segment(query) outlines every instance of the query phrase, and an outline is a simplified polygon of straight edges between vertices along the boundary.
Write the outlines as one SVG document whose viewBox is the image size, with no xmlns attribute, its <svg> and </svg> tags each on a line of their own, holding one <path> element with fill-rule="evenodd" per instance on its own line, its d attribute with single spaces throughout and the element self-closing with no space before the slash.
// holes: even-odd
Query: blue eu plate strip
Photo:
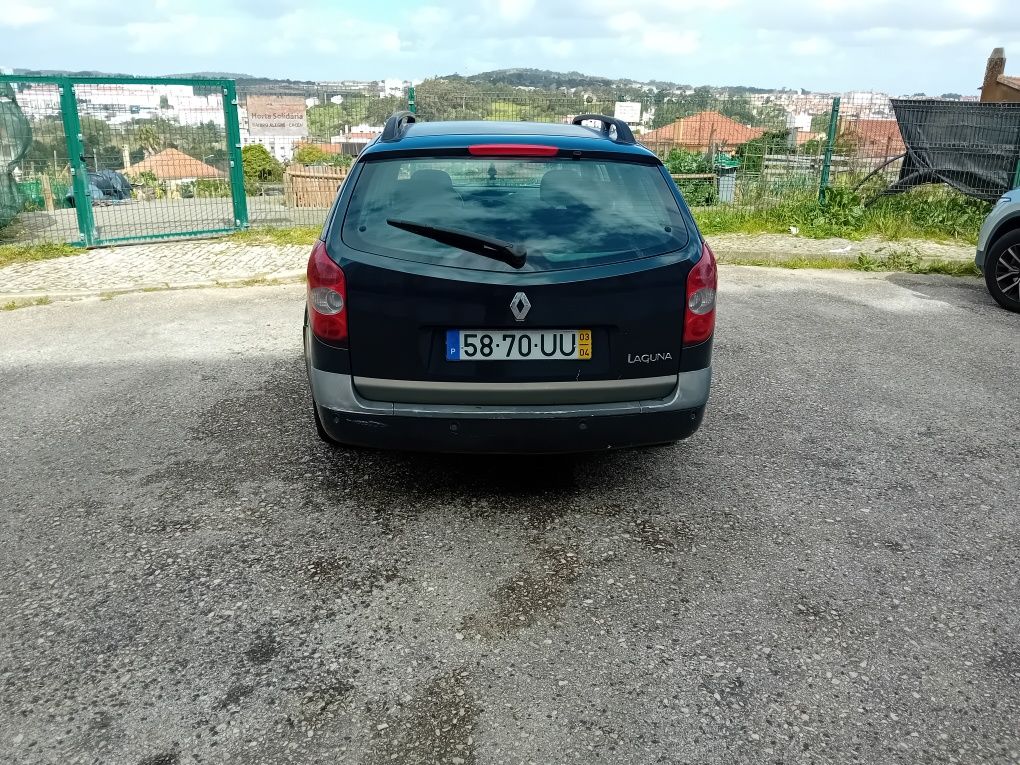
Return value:
<svg viewBox="0 0 1020 765">
<path fill-rule="evenodd" d="M 459 330 L 448 330 L 446 334 L 446 361 L 460 361 L 460 334 Z"/>
</svg>

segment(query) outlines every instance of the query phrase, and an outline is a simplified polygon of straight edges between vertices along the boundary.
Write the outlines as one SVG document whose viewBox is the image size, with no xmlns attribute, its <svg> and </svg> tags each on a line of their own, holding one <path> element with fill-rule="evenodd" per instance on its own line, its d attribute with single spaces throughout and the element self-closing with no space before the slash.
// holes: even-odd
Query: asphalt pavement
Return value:
<svg viewBox="0 0 1020 765">
<path fill-rule="evenodd" d="M 334 449 L 316 441 L 300 352 L 301 285 L 161 292 L 49 305 L 0 314 L 0 763 L 365 763 L 1006 763 L 1020 761 L 1020 317 L 997 308 L 976 279 L 723 267 L 712 400 L 701 432 L 677 446 L 586 456 L 532 459 L 428 456 Z"/>
</svg>

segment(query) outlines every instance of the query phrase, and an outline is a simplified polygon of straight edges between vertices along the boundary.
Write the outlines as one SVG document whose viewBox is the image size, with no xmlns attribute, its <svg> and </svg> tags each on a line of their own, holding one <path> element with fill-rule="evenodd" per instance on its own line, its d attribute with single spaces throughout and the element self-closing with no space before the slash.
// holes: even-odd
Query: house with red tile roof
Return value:
<svg viewBox="0 0 1020 765">
<path fill-rule="evenodd" d="M 714 146 L 718 149 L 734 148 L 763 135 L 765 131 L 761 128 L 748 127 L 716 111 L 705 111 L 688 117 L 682 118 L 662 127 L 644 134 L 640 138 L 642 144 L 653 147 L 664 146 L 676 146 L 692 151 L 705 151 Z"/>
<path fill-rule="evenodd" d="M 840 126 L 840 136 L 855 146 L 855 153 L 862 157 L 878 158 L 876 157 L 890 158 L 898 156 L 906 151 L 897 120 L 893 119 L 870 119 L 862 118 L 843 121 Z"/>
<path fill-rule="evenodd" d="M 224 178 L 224 173 L 174 148 L 168 148 L 139 162 L 124 168 L 124 172 L 134 175 L 144 172 L 151 172 L 159 181 L 187 181 L 199 179 Z"/>
</svg>

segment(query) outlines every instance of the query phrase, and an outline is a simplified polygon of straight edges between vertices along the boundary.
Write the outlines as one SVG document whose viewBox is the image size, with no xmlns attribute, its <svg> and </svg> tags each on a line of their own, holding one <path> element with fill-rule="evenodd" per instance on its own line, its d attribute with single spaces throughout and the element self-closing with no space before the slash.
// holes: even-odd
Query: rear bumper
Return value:
<svg viewBox="0 0 1020 765">
<path fill-rule="evenodd" d="M 327 433 L 338 442 L 355 446 L 412 451 L 467 453 L 528 454 L 574 453 L 633 447 L 676 441 L 692 435 L 700 425 L 705 410 L 701 408 L 656 414 L 536 419 L 418 418 L 399 416 L 365 418 L 357 415 L 320 408 L 320 418 Z"/>
<path fill-rule="evenodd" d="M 336 441 L 352 445 L 400 450 L 485 453 L 553 453 L 594 451 L 654 444 L 683 439 L 693 434 L 702 422 L 711 380 L 711 368 L 681 373 L 670 395 L 660 399 L 626 402 L 545 406 L 463 406 L 370 401 L 360 396 L 350 375 L 327 372 L 310 367 L 309 376 L 314 399 L 325 431 Z"/>
</svg>

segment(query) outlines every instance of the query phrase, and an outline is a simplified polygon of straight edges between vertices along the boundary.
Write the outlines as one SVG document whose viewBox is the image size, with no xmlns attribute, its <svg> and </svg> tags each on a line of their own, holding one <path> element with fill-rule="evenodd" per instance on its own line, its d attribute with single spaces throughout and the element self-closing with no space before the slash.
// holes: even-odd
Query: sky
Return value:
<svg viewBox="0 0 1020 765">
<path fill-rule="evenodd" d="M 1016 56 L 1006 72 L 1020 75 L 1020 0 L 584 0 L 305 0 L 151 0 L 133 3 L 104 0 L 4 0 L 0 18 L 0 67 L 111 71 L 145 76 L 208 70 L 260 76 L 316 80 L 361 79 L 416 79 L 453 73 L 468 74 L 509 67 L 531 67 L 640 80 L 665 80 L 694 85 L 747 85 L 770 88 L 788 87 L 822 91 L 876 90 L 899 94 L 977 93 L 989 52 L 998 45 Z"/>
</svg>

